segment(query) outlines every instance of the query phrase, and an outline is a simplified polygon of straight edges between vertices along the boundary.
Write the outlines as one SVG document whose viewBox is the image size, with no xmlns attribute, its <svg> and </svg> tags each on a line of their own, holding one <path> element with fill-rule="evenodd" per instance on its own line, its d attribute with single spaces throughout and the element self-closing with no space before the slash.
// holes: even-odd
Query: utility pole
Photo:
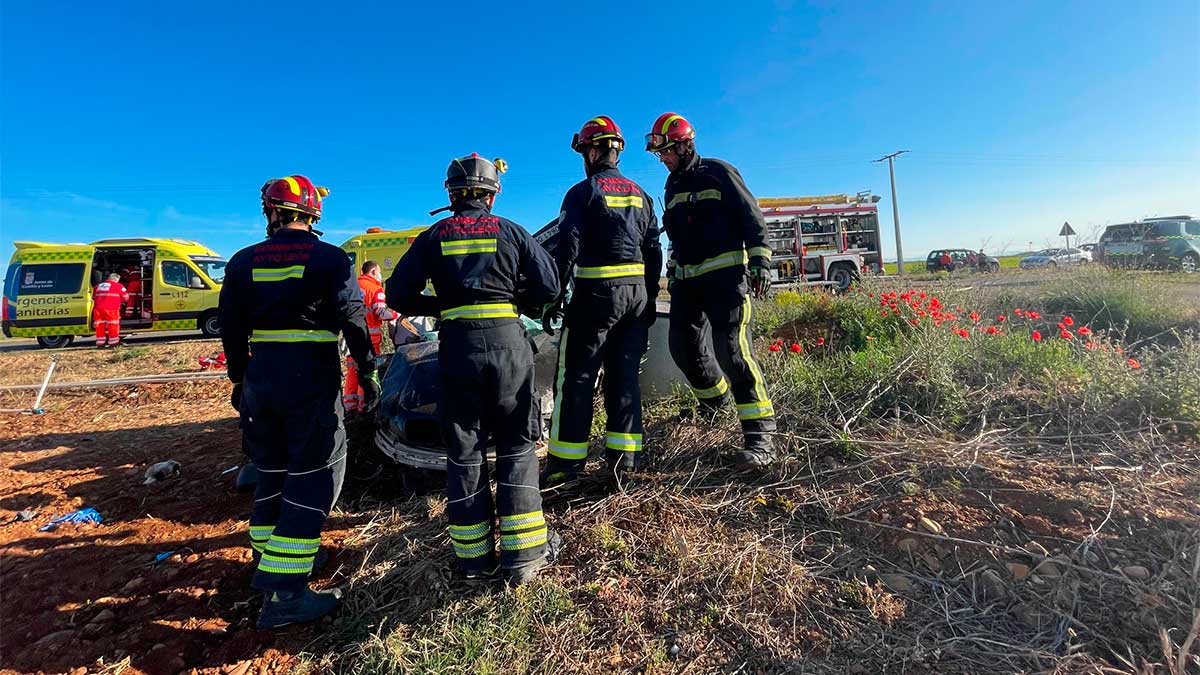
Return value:
<svg viewBox="0 0 1200 675">
<path fill-rule="evenodd" d="M 900 155 L 910 151 L 905 150 L 901 150 L 885 156 L 879 159 L 873 161 L 873 163 L 878 163 L 886 160 L 889 166 L 893 211 L 894 225 L 897 255 L 897 270 L 899 275 L 904 275 L 904 257 L 903 257 L 898 207 L 894 173 L 894 159 Z"/>
</svg>

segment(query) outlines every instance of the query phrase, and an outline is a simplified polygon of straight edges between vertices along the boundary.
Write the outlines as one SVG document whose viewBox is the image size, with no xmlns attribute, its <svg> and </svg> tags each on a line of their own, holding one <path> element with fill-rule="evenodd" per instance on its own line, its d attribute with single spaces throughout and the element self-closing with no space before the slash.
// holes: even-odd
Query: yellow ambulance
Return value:
<svg viewBox="0 0 1200 675">
<path fill-rule="evenodd" d="M 114 272 L 118 274 L 131 295 L 121 320 L 122 335 L 131 332 L 199 330 L 208 336 L 219 336 L 217 305 L 226 262 L 221 256 L 198 242 L 180 239 L 132 238 L 99 240 L 90 244 L 57 244 L 17 240 L 3 286 L 2 329 L 5 337 L 34 337 L 43 348 L 68 347 L 76 336 L 93 335 L 91 289 Z"/>
<path fill-rule="evenodd" d="M 340 246 L 350 256 L 356 275 L 360 272 L 362 264 L 370 259 L 381 265 L 383 278 L 386 282 L 397 263 L 418 235 L 428 228 L 424 226 L 398 231 L 390 231 L 375 227 L 368 228 L 364 234 L 354 235 Z"/>
</svg>

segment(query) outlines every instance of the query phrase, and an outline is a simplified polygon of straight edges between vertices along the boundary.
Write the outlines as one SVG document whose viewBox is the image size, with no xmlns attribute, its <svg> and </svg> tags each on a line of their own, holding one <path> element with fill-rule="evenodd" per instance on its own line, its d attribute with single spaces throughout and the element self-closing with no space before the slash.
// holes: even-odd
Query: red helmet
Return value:
<svg viewBox="0 0 1200 675">
<path fill-rule="evenodd" d="M 657 118 L 650 133 L 646 134 L 646 150 L 652 152 L 660 151 L 677 143 L 695 139 L 695 131 L 691 124 L 682 116 L 668 111 Z"/>
<path fill-rule="evenodd" d="M 619 127 L 611 117 L 601 115 L 591 119 L 586 122 L 578 133 L 574 134 L 571 144 L 572 150 L 582 153 L 587 145 L 596 145 L 600 147 L 623 149 L 624 139 Z"/>
<path fill-rule="evenodd" d="M 264 211 L 270 207 L 274 207 L 296 211 L 313 217 L 318 220 L 321 216 L 322 198 L 330 194 L 328 189 L 314 185 L 311 180 L 302 175 L 294 175 L 270 180 L 262 185 L 261 194 Z"/>
</svg>

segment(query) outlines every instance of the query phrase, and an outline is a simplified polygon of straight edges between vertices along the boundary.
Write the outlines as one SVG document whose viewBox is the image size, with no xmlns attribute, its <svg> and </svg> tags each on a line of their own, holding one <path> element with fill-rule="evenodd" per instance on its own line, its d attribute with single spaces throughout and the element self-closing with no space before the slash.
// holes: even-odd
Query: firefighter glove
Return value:
<svg viewBox="0 0 1200 675">
<path fill-rule="evenodd" d="M 752 292 L 753 296 L 757 298 L 765 297 L 771 285 L 771 277 L 770 272 L 767 268 L 755 266 L 750 268 L 750 277 Z"/>
<path fill-rule="evenodd" d="M 230 405 L 236 410 L 240 412 L 240 407 L 242 396 L 242 383 L 238 382 L 234 382 L 230 398 Z"/>
<path fill-rule="evenodd" d="M 368 374 L 364 374 L 360 373 L 360 385 L 363 391 L 363 400 L 364 412 L 371 413 L 375 411 L 379 404 L 381 396 L 381 385 L 377 371 L 372 371 Z"/>
</svg>

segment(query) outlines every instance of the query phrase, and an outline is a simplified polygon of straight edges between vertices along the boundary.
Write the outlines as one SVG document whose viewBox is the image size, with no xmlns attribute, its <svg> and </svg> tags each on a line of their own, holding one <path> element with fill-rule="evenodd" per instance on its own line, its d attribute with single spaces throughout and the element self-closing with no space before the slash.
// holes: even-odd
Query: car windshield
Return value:
<svg viewBox="0 0 1200 675">
<path fill-rule="evenodd" d="M 192 256 L 191 259 L 212 281 L 218 284 L 222 284 L 224 279 L 226 262 L 224 259 L 216 258 Z"/>
<path fill-rule="evenodd" d="M 1060 254 L 1060 249 L 1043 249 L 1032 254 L 1032 256 L 1051 257 Z"/>
</svg>

